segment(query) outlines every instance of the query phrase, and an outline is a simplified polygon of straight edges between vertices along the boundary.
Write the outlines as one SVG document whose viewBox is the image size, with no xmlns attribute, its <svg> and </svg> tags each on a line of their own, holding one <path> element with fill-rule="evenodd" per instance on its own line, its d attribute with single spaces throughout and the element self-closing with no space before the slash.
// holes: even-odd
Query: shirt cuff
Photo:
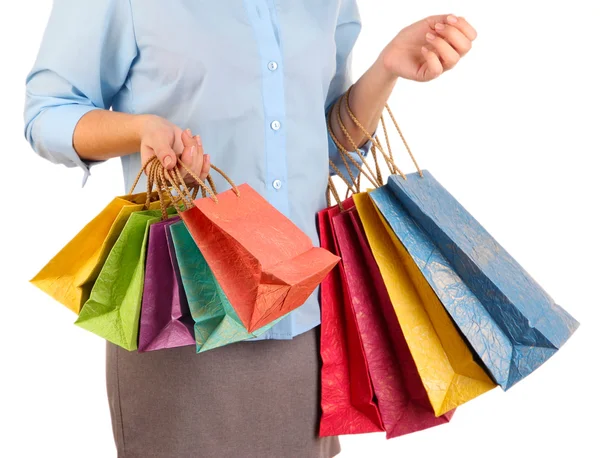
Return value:
<svg viewBox="0 0 600 458">
<path fill-rule="evenodd" d="M 62 164 L 68 167 L 80 167 L 84 173 L 82 187 L 85 185 L 90 173 L 91 166 L 105 161 L 90 161 L 80 158 L 73 146 L 73 136 L 76 125 L 83 116 L 89 112 L 100 108 L 94 106 L 75 104 L 51 107 L 45 110 L 34 123 L 33 132 L 33 138 L 38 154 L 49 159 L 53 162 Z"/>
<path fill-rule="evenodd" d="M 342 158 L 339 150 L 331 135 L 328 134 L 330 157 L 332 161 L 342 174 L 345 179 L 349 181 L 352 181 L 345 164 Z M 358 153 L 355 151 L 348 152 L 353 159 L 360 164 L 364 161 L 363 160 L 368 154 L 372 145 L 372 141 L 368 140 L 363 146 L 359 148 Z M 346 161 L 350 167 L 351 172 L 355 180 L 359 170 L 346 157 Z M 334 168 L 330 166 L 330 175 L 338 175 Z"/>
</svg>

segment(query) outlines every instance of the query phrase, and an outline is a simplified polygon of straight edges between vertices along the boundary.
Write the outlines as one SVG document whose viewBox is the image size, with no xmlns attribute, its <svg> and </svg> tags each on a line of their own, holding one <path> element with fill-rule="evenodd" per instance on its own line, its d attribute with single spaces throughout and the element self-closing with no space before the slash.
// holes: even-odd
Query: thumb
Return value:
<svg viewBox="0 0 600 458">
<path fill-rule="evenodd" d="M 456 17 L 455 16 L 449 13 L 447 14 L 433 15 L 426 18 L 427 23 L 431 28 L 435 28 L 435 24 L 438 23 L 448 23 L 448 18 L 452 16 Z"/>
<path fill-rule="evenodd" d="M 173 168 L 177 162 L 177 158 L 176 154 L 170 145 L 166 144 L 162 144 L 154 148 L 155 155 L 160 161 L 164 167 L 164 168 L 169 170 Z"/>
</svg>

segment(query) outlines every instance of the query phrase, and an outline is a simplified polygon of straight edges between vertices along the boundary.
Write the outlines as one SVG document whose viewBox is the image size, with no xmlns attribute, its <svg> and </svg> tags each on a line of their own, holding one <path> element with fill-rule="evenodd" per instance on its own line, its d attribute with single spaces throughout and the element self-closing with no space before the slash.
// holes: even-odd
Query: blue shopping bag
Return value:
<svg viewBox="0 0 600 458">
<path fill-rule="evenodd" d="M 422 178 L 418 173 L 406 175 L 406 179 L 396 175 L 390 176 L 386 186 L 369 193 L 383 218 L 406 248 L 458 327 L 497 383 L 505 390 L 524 378 L 546 361 L 564 344 L 580 324 L 555 302 L 539 285 L 429 172 L 424 169 Z"/>
</svg>

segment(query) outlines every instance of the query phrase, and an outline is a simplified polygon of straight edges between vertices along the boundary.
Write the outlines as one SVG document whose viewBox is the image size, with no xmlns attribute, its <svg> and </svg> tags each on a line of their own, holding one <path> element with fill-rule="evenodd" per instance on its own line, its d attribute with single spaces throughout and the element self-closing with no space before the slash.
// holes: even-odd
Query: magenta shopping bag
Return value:
<svg viewBox="0 0 600 458">
<path fill-rule="evenodd" d="M 179 216 L 150 225 L 148 248 L 147 252 L 140 325 L 138 351 L 142 352 L 191 345 L 195 345 L 192 320 L 182 283 L 169 227 L 175 222 L 179 221 Z"/>
<path fill-rule="evenodd" d="M 387 438 L 392 438 L 448 423 L 454 414 L 454 409 L 436 418 L 399 324 L 394 314 L 393 306 L 376 262 L 371 252 L 355 206 L 348 210 L 340 213 L 332 218 L 334 233 L 340 250 L 344 286 L 347 290 L 352 312 L 356 321 L 379 409 Z"/>
</svg>

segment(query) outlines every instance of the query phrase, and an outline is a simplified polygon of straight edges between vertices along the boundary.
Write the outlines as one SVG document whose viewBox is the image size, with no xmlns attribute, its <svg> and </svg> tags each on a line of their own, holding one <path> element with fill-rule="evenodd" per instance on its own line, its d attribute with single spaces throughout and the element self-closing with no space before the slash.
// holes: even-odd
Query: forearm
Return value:
<svg viewBox="0 0 600 458">
<path fill-rule="evenodd" d="M 397 81 L 396 77 L 386 69 L 382 57 L 380 57 L 354 85 L 350 93 L 349 102 L 352 112 L 369 134 L 375 132 L 381 115 Z M 354 144 L 360 148 L 369 138 L 354 122 L 348 114 L 343 104 L 340 111 L 342 121 Z M 348 139 L 337 121 L 338 109 L 343 102 L 341 96 L 332 108 L 332 129 L 335 135 L 347 150 L 352 151 L 356 149 Z"/>
<path fill-rule="evenodd" d="M 82 159 L 96 161 L 104 160 L 133 153 L 140 150 L 142 128 L 147 116 L 143 115 L 135 115 L 105 110 L 93 110 L 83 116 L 77 124 L 73 136 L 73 145 L 77 153 Z"/>
</svg>

